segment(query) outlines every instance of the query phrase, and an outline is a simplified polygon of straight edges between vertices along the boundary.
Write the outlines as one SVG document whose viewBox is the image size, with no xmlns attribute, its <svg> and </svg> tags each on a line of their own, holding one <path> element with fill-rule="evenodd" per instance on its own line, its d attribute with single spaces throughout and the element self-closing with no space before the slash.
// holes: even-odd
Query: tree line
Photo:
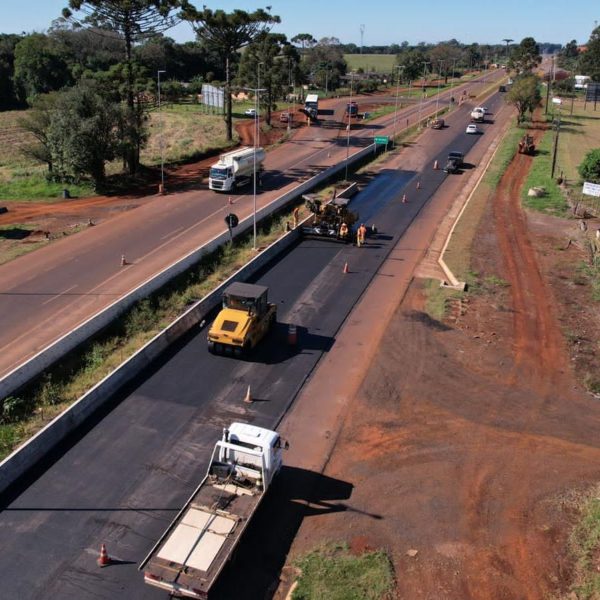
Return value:
<svg viewBox="0 0 600 600">
<path fill-rule="evenodd" d="M 185 0 L 68 0 L 68 4 L 47 32 L 24 35 L 0 34 L 0 109 L 32 107 L 22 124 L 37 141 L 25 150 L 30 156 L 47 164 L 49 177 L 62 181 L 89 176 L 100 189 L 105 179 L 104 165 L 109 161 L 121 160 L 125 171 L 134 175 L 139 169 L 140 152 L 147 140 L 148 114 L 156 105 L 158 71 L 163 72 L 162 94 L 174 99 L 183 94 L 196 95 L 205 81 L 224 86 L 226 132 L 229 140 L 233 139 L 232 92 L 243 88 L 252 95 L 260 88 L 267 124 L 277 100 L 285 98 L 299 84 L 310 84 L 334 90 L 345 84 L 348 67 L 343 53 L 356 50 L 333 37 L 316 40 L 310 33 L 300 33 L 288 40 L 286 36 L 271 30 L 281 19 L 267 8 L 253 11 L 198 9 Z M 398 74 L 405 80 L 414 80 L 429 73 L 439 73 L 445 77 L 469 68 L 489 65 L 493 61 L 510 60 L 517 46 L 510 49 L 502 45 L 460 44 L 456 39 L 445 42 L 412 46 L 405 42 L 387 47 L 397 54 Z M 196 41 L 181 44 L 168 37 L 167 31 L 182 20 L 189 23 L 196 35 Z M 384 46 L 364 48 L 376 50 Z"/>
</svg>

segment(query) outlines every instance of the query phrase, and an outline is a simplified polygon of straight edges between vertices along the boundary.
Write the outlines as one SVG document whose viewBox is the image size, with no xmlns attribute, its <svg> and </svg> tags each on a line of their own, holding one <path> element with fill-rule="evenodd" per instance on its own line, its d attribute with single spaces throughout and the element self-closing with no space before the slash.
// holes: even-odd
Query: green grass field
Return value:
<svg viewBox="0 0 600 600">
<path fill-rule="evenodd" d="M 394 583 L 393 570 L 389 559 L 383 551 L 367 552 L 359 556 L 351 554 L 345 544 L 332 544 L 315 550 L 298 560 L 297 565 L 301 572 L 297 586 L 292 594 L 292 600 L 381 600 L 390 596 Z"/>
<path fill-rule="evenodd" d="M 594 111 L 592 102 L 587 104 L 585 111 L 583 99 L 577 99 L 574 104 L 573 115 L 570 115 L 570 100 L 565 101 L 561 113 L 561 126 L 558 149 L 556 173 L 563 171 L 564 175 L 570 183 L 578 182 L 580 178 L 577 169 L 584 156 L 589 150 L 600 147 L 600 111 Z"/>
<path fill-rule="evenodd" d="M 350 70 L 356 70 L 361 68 L 365 71 L 374 71 L 382 73 L 391 73 L 393 70 L 396 63 L 396 55 L 362 54 L 345 54 L 344 58 Z"/>
<path fill-rule="evenodd" d="M 227 147 L 225 123 L 221 114 L 206 114 L 203 108 L 199 105 L 185 105 L 168 105 L 162 108 L 161 112 L 155 111 L 150 114 L 149 125 L 150 136 L 146 147 L 142 152 L 141 160 L 143 164 L 150 166 L 160 164 L 161 157 L 160 150 L 162 136 L 165 162 L 170 163 L 193 159 L 209 150 Z"/>
<path fill-rule="evenodd" d="M 154 111 L 149 114 L 148 126 L 149 130 L 149 140 L 141 155 L 141 163 L 147 166 L 154 166 L 161 163 L 161 139 L 166 163 L 176 163 L 196 158 L 209 150 L 226 147 L 225 124 L 222 115 L 207 114 L 200 105 L 184 104 L 182 105 L 164 105 L 161 112 Z M 19 126 L 19 120 L 26 115 L 26 111 L 0 111 L 0 200 L 10 200 L 44 202 L 58 200 L 61 196 L 63 188 L 68 187 L 72 196 L 79 197 L 94 196 L 94 191 L 91 185 L 85 181 L 80 184 L 48 182 L 46 178 L 47 167 L 24 155 L 21 149 L 34 141 L 30 134 Z M 107 174 L 113 174 L 120 172 L 122 164 L 118 161 L 107 165 Z M 240 110 L 240 116 L 249 104 L 234 107 L 234 111 Z"/>
</svg>

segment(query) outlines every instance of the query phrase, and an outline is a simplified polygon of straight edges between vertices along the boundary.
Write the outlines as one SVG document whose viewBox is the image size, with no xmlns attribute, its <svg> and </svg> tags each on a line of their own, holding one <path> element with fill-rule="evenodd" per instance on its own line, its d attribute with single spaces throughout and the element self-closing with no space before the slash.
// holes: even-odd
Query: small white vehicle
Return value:
<svg viewBox="0 0 600 600">
<path fill-rule="evenodd" d="M 478 126 L 472 123 L 467 125 L 465 133 L 468 134 L 478 134 L 479 132 Z"/>
<path fill-rule="evenodd" d="M 257 116 L 257 112 L 256 109 L 252 108 L 251 108 L 244 110 L 244 115 L 248 116 L 255 117 Z"/>
</svg>

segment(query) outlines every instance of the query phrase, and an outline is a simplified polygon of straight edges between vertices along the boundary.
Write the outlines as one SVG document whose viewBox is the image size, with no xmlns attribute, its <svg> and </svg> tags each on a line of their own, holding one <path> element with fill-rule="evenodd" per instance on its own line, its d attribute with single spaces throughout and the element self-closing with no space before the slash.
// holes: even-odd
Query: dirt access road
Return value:
<svg viewBox="0 0 600 600">
<path fill-rule="evenodd" d="M 571 522 L 572 496 L 600 478 L 600 403 L 579 386 L 574 370 L 580 360 L 561 332 L 561 326 L 585 328 L 587 339 L 598 340 L 599 318 L 588 306 L 586 287 L 569 285 L 569 270 L 585 256 L 575 244 L 561 250 L 575 225 L 570 221 L 524 214 L 519 205 L 519 192 L 532 157 L 517 154 L 487 208 L 474 240 L 474 267 L 483 283 L 441 323 L 424 312 L 423 280 L 415 279 L 393 316 L 379 345 L 375 345 L 370 364 L 359 374 L 338 356 L 338 372 L 328 369 L 327 379 L 342 382 L 332 401 L 345 402 L 342 391 L 350 394 L 344 420 L 323 474 L 354 486 L 349 500 L 336 510 L 318 511 L 319 503 L 311 505 L 293 544 L 288 561 L 322 542 L 346 540 L 355 551 L 383 547 L 390 552 L 397 577 L 397 599 L 544 599 L 566 591 L 572 578 L 566 544 Z M 354 337 L 345 349 L 348 358 L 364 340 Z"/>
</svg>

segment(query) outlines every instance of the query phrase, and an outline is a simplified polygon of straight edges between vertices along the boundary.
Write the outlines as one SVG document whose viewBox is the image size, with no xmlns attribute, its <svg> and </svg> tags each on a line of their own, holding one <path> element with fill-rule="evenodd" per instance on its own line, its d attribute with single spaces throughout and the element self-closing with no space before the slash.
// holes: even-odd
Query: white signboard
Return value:
<svg viewBox="0 0 600 600">
<path fill-rule="evenodd" d="M 558 97 L 553 97 L 552 99 L 552 103 L 559 105 L 563 104 L 562 103 L 562 99 Z"/>
<path fill-rule="evenodd" d="M 600 197 L 600 184 L 593 183 L 589 182 L 584 182 L 583 186 L 582 193 L 585 194 L 597 197 Z"/>
<path fill-rule="evenodd" d="M 208 84 L 202 84 L 202 102 L 206 105 L 214 107 L 223 108 L 224 106 L 224 90 Z"/>
</svg>

